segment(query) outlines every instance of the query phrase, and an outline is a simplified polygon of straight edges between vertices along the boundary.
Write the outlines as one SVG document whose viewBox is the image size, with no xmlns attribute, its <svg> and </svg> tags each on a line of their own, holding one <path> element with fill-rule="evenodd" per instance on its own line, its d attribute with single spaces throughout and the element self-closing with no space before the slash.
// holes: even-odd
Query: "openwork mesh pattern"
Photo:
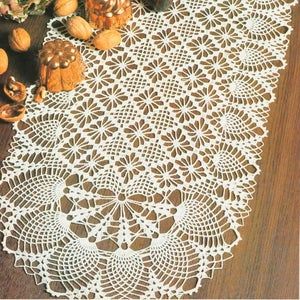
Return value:
<svg viewBox="0 0 300 300">
<path fill-rule="evenodd" d="M 0 206 L 4 237 L 4 250 L 15 255 L 17 266 L 21 266 L 30 274 L 34 275 L 37 283 L 44 283 L 51 295 L 71 297 L 124 298 L 177 297 L 197 291 L 203 279 L 211 276 L 231 255 L 232 247 L 240 241 L 239 228 L 250 211 L 249 204 L 253 193 L 263 141 L 267 134 L 266 121 L 280 71 L 285 65 L 285 55 L 291 30 L 290 23 L 292 2 L 288 3 L 282 0 L 176 0 L 171 10 L 158 14 L 150 11 L 138 1 L 133 3 L 134 17 L 122 31 L 123 41 L 120 47 L 106 52 L 95 51 L 92 46 L 73 39 L 66 34 L 64 18 L 56 18 L 50 22 L 46 40 L 57 38 L 68 39 L 79 47 L 87 66 L 86 81 L 73 92 L 49 95 L 39 106 L 31 98 L 27 101 L 28 112 L 24 121 L 15 125 L 16 134 L 10 152 L 2 170 L 1 199 Z"/>
</svg>

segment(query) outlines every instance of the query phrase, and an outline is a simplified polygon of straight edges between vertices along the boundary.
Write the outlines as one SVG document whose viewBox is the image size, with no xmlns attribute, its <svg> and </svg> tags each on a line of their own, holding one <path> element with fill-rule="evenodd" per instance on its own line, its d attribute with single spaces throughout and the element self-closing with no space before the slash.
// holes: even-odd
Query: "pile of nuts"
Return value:
<svg viewBox="0 0 300 300">
<path fill-rule="evenodd" d="M 73 16 L 67 19 L 66 26 L 67 30 L 70 35 L 75 38 L 86 41 L 86 40 L 90 39 L 93 33 L 93 29 L 89 22 L 83 18 L 79 16 Z M 97 34 L 96 35 L 93 40 L 93 44 L 96 49 L 103 50 L 108 50 L 119 45 L 121 42 L 121 35 L 117 30 L 113 29 L 108 29 L 110 30 L 105 30 Z M 78 6 L 78 0 L 56 0 L 54 7 L 54 13 L 58 16 L 63 17 L 68 16 L 72 14 L 77 10 Z M 116 2 L 115 0 L 111 2 Z"/>
<path fill-rule="evenodd" d="M 98 29 L 103 30 L 94 35 L 92 43 L 95 48 L 103 51 L 111 49 L 118 46 L 121 42 L 121 35 L 116 29 L 122 27 L 132 16 L 130 0 L 85 0 L 87 20 L 79 16 L 72 16 L 67 19 L 66 24 L 66 28 L 69 34 L 74 38 L 86 41 L 92 38 L 94 27 Z M 71 43 L 63 40 L 54 40 L 47 43 L 48 50 L 44 47 L 40 52 L 40 85 L 37 89 L 34 98 L 35 102 L 41 103 L 46 96 L 47 89 L 52 92 L 67 91 L 73 89 L 83 78 L 83 73 L 84 65 L 81 61 L 81 56 Z M 0 120 L 8 122 L 15 122 L 21 120 L 25 114 L 25 109 L 24 102 L 27 96 L 26 86 L 22 83 L 17 81 L 12 75 L 7 80 L 3 88 L 4 92 L 11 100 L 13 104 L 0 104 Z M 8 38 L 8 43 L 11 49 L 18 53 L 28 51 L 31 45 L 31 38 L 28 32 L 23 28 L 19 27 L 12 30 Z M 54 12 L 57 16 L 64 17 L 71 15 L 76 12 L 78 5 L 78 0 L 55 0 Z M 157 11 L 167 10 L 174 0 L 150 0 L 150 4 Z M 4 49 L 0 49 L 0 76 L 7 71 L 9 63 L 8 56 Z M 57 50 L 55 45 L 64 45 L 70 43 L 65 46 L 72 50 L 72 56 L 73 60 L 68 59 L 68 54 Z M 51 76 L 56 79 L 65 76 L 69 79 L 68 86 L 59 83 L 55 85 L 50 82 Z M 45 64 L 45 55 L 52 50 L 54 54 L 49 59 Z M 68 63 L 62 59 L 67 59 Z M 73 77 L 68 75 L 73 73 Z M 52 61 L 56 58 L 57 62 Z M 62 78 L 61 82 L 65 82 Z"/>
<path fill-rule="evenodd" d="M 31 39 L 29 33 L 24 29 L 20 27 L 12 30 L 9 36 L 8 41 L 9 44 L 11 49 L 16 52 L 26 52 L 30 47 L 31 43 Z M 8 67 L 8 56 L 4 49 L 0 48 L 0 75 L 4 74 L 7 71 Z"/>
<path fill-rule="evenodd" d="M 66 25 L 68 33 L 73 37 L 78 39 L 85 40 L 90 39 L 93 33 L 93 29 L 89 23 L 86 20 L 79 16 L 71 16 L 67 21 Z M 97 50 L 108 50 L 113 48 L 117 46 L 121 43 L 121 34 L 117 30 L 113 29 L 107 29 L 95 35 L 93 40 L 93 44 Z M 71 1 L 78 1 L 76 0 L 68 0 Z M 63 0 L 59 0 L 57 2 L 61 1 Z"/>
<path fill-rule="evenodd" d="M 66 25 L 68 33 L 73 37 L 78 39 L 85 40 L 90 39 L 93 33 L 93 29 L 89 23 L 86 20 L 79 16 L 73 16 L 68 19 Z M 108 29 L 96 34 L 93 40 L 93 44 L 97 50 L 108 50 L 113 48 L 117 46 L 121 43 L 121 34 L 117 30 L 113 29 Z"/>
<path fill-rule="evenodd" d="M 13 76 L 9 76 L 3 88 L 5 95 L 14 103 L 10 104 L 0 104 L 0 120 L 8 122 L 15 122 L 20 120 L 24 117 L 26 109 L 23 103 L 26 99 L 27 95 L 27 91 L 26 86 L 22 83 L 17 81 Z M 19 27 L 11 31 L 8 38 L 8 43 L 11 49 L 16 52 L 27 52 L 31 45 L 31 39 L 29 33 L 23 28 Z M 0 49 L 0 75 L 4 74 L 7 71 L 9 63 L 8 55 L 4 49 Z"/>
</svg>

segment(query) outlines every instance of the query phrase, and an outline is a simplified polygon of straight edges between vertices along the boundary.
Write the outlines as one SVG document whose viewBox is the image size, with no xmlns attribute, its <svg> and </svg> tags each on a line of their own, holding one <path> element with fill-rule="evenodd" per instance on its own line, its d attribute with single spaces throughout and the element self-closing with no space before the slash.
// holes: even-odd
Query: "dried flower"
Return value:
<svg viewBox="0 0 300 300">
<path fill-rule="evenodd" d="M 20 1 L 16 0 L 3 0 L 1 1 L 0 2 L 0 16 L 3 16 L 8 17 L 18 22 L 23 22 L 30 15 L 40 15 L 44 13 L 47 6 L 53 0 L 24 0 Z"/>
</svg>

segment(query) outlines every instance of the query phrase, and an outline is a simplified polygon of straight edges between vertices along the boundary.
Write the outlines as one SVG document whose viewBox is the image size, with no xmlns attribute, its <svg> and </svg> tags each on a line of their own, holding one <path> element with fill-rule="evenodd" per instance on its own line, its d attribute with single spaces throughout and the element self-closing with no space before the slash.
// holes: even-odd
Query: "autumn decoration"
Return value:
<svg viewBox="0 0 300 300">
<path fill-rule="evenodd" d="M 106 29 L 119 28 L 125 25 L 127 21 L 131 18 L 132 14 L 132 8 L 130 0 L 85 0 L 85 6 L 86 16 L 89 22 L 93 27 L 101 29 Z"/>
<path fill-rule="evenodd" d="M 65 40 L 57 39 L 50 41 L 46 42 L 43 47 L 39 54 L 40 64 L 40 85 L 45 86 L 47 90 L 54 93 L 64 91 L 69 91 L 74 89 L 84 78 L 83 73 L 85 68 L 80 54 L 76 47 L 70 42 Z"/>
</svg>

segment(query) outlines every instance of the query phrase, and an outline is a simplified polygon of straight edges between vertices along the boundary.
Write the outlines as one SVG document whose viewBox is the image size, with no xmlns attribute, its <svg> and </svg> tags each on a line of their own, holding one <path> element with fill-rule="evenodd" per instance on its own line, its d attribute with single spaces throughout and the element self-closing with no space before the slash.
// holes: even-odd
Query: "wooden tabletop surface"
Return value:
<svg viewBox="0 0 300 300">
<path fill-rule="evenodd" d="M 271 109 L 268 126 L 269 130 L 269 136 L 265 141 L 261 164 L 262 173 L 257 180 L 257 190 L 250 205 L 253 211 L 241 231 L 243 240 L 233 250 L 234 258 L 226 262 L 223 269 L 216 271 L 212 280 L 205 280 L 202 287 L 198 293 L 189 298 L 193 299 L 214 298 L 222 299 L 229 298 L 241 299 L 256 298 L 299 299 L 299 227 L 300 163 L 300 123 L 299 119 L 300 109 L 300 7 L 296 6 L 293 12 L 293 30 L 290 46 L 287 54 L 288 66 L 281 74 L 277 95 L 277 102 L 271 105 Z M 19 25 L 10 21 L 0 20 L 0 48 L 7 49 L 10 59 L 9 71 L 0 78 L 1 86 L 8 75 L 13 75 L 28 84 L 34 83 L 37 78 L 37 51 L 41 45 L 49 15 L 40 17 L 32 17 L 22 25 L 30 32 L 33 42 L 33 46 L 30 52 L 23 54 L 15 54 L 8 50 L 7 38 L 8 32 Z M 12 256 L 0 250 L 0 298 L 49 298 L 43 287 L 35 285 L 33 277 L 26 275 L 22 269 L 13 267 L 14 261 Z M 13 134 L 10 124 L 0 123 L 0 162 L 6 157 Z M 0 93 L 0 102 L 6 102 L 4 95 Z"/>
</svg>

